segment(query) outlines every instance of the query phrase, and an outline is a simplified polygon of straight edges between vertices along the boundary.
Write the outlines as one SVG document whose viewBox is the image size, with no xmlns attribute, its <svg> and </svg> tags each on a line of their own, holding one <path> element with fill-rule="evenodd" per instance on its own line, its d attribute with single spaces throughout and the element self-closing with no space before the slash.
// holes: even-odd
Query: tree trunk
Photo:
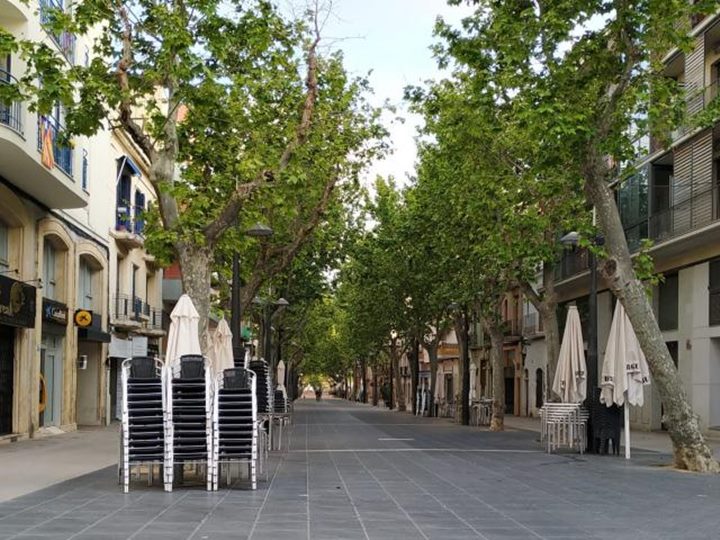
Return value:
<svg viewBox="0 0 720 540">
<path fill-rule="evenodd" d="M 201 348 L 204 355 L 207 351 L 208 341 L 208 326 L 210 307 L 211 270 L 213 256 L 212 249 L 206 246 L 200 246 L 189 243 L 182 243 L 177 246 L 177 252 L 181 270 L 183 290 L 191 299 L 199 315 L 198 329 Z"/>
<path fill-rule="evenodd" d="M 490 337 L 491 342 L 490 355 L 490 360 L 492 368 L 492 380 L 493 396 L 492 413 L 490 427 L 490 431 L 504 431 L 505 388 L 504 385 L 504 365 L 503 350 L 504 336 L 500 327 L 497 322 L 488 320 L 483 318 L 483 325 Z"/>
<path fill-rule="evenodd" d="M 367 392 L 368 394 L 367 381 L 367 360 L 363 359 L 361 362 L 361 367 L 362 373 L 361 377 L 362 393 L 362 402 L 367 404 L 368 400 Z"/>
<path fill-rule="evenodd" d="M 435 417 L 435 405 L 434 401 L 436 392 L 437 372 L 438 366 L 438 341 L 434 339 L 431 343 L 423 342 L 423 346 L 428 353 L 430 365 L 430 394 L 428 397 L 428 402 L 429 408 L 428 417 Z"/>
<path fill-rule="evenodd" d="M 469 371 L 469 345 L 468 340 L 469 324 L 467 312 L 465 309 L 454 318 L 455 331 L 459 347 L 459 357 L 461 385 L 460 392 L 460 409 L 459 420 L 462 425 L 469 425 L 469 410 L 470 406 L 469 399 L 470 386 Z"/>
<path fill-rule="evenodd" d="M 396 406 L 398 411 L 405 411 L 406 407 L 404 387 L 400 370 L 400 354 L 393 354 L 394 385 L 395 387 L 395 398 Z"/>
<path fill-rule="evenodd" d="M 720 466 L 713 458 L 712 453 L 701 432 L 699 422 L 688 400 L 677 370 L 667 348 L 655 317 L 643 284 L 637 278 L 614 197 L 604 178 L 608 177 L 604 160 L 598 156 L 592 159 L 592 150 L 585 166 L 585 187 L 589 201 L 593 204 L 596 210 L 600 229 L 605 237 L 606 258 L 601 263 L 601 272 L 611 290 L 622 304 L 631 322 L 647 360 L 653 379 L 665 409 L 664 421 L 667 426 L 673 445 L 675 467 L 700 472 L 720 472 Z"/>
<path fill-rule="evenodd" d="M 378 383 L 377 370 L 377 366 L 372 368 L 373 384 L 373 395 L 372 402 L 373 406 L 377 407 L 379 402 L 379 392 Z"/>
<path fill-rule="evenodd" d="M 410 355 L 410 364 L 412 380 L 412 411 L 413 415 L 417 415 L 418 402 L 417 395 L 418 397 L 419 375 L 419 350 L 420 346 L 418 338 L 414 338 Z"/>
</svg>

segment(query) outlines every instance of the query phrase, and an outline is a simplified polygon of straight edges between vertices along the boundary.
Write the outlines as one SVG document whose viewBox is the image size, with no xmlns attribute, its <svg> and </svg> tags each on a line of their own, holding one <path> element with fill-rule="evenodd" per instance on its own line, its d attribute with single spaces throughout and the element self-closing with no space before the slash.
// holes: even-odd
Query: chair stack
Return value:
<svg viewBox="0 0 720 540">
<path fill-rule="evenodd" d="M 218 490 L 221 471 L 226 473 L 228 486 L 231 484 L 232 465 L 238 463 L 248 463 L 248 475 L 253 491 L 257 486 L 258 432 L 256 388 L 257 377 L 254 372 L 241 368 L 227 369 L 217 380 L 213 411 L 212 486 L 214 490 Z"/>
<path fill-rule="evenodd" d="M 172 377 L 170 387 L 171 402 L 170 417 L 172 428 L 169 438 L 172 442 L 171 465 L 197 464 L 206 466 L 207 490 L 212 489 L 211 480 L 211 455 L 210 451 L 212 443 L 212 393 L 208 365 L 201 355 L 187 355 L 180 358 L 179 372 Z"/>
<path fill-rule="evenodd" d="M 288 403 L 287 394 L 283 386 L 277 386 L 274 393 L 274 402 L 273 409 L 274 413 L 279 414 L 284 414 L 288 412 Z"/>
<path fill-rule="evenodd" d="M 256 374 L 256 381 L 257 405 L 259 414 L 268 414 L 273 412 L 273 406 L 272 401 L 273 397 L 272 389 L 272 385 L 268 363 L 261 359 L 250 362 L 250 370 Z"/>
<path fill-rule="evenodd" d="M 122 464 L 123 488 L 125 493 L 129 492 L 130 468 L 143 465 L 147 468 L 148 482 L 152 483 L 153 468 L 157 465 L 163 465 L 165 489 L 171 488 L 172 479 L 171 468 L 171 452 L 166 435 L 167 430 L 172 431 L 165 406 L 166 395 L 161 361 L 152 357 L 134 357 L 125 360 L 122 365 L 122 383 L 123 387 L 122 402 Z"/>
</svg>

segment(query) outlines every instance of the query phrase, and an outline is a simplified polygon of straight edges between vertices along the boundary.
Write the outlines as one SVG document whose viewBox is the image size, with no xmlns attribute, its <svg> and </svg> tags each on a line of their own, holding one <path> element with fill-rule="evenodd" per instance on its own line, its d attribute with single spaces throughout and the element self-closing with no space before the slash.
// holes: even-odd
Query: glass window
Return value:
<svg viewBox="0 0 720 540">
<path fill-rule="evenodd" d="M 709 325 L 720 325 L 720 258 L 709 262 Z"/>
<path fill-rule="evenodd" d="M 4 223 L 0 222 L 0 271 L 9 271 L 9 229 Z"/>
<path fill-rule="evenodd" d="M 93 291 L 92 282 L 93 272 L 91 268 L 87 263 L 87 262 L 81 259 L 79 267 L 78 286 L 78 307 L 82 309 L 86 309 L 90 310 L 93 309 Z"/>
<path fill-rule="evenodd" d="M 51 299 L 56 299 L 56 275 L 57 253 L 50 241 L 45 240 L 44 245 L 43 283 L 44 297 Z"/>
<path fill-rule="evenodd" d="M 661 330 L 676 330 L 678 327 L 678 274 L 665 275 L 665 280 L 658 286 L 658 299 L 659 303 L 658 310 L 658 322 Z"/>
</svg>

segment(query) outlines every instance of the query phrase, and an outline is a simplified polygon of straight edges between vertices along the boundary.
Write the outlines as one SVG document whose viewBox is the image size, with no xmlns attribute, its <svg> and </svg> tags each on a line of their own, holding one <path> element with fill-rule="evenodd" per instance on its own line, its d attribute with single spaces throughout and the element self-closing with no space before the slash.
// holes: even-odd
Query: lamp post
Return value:
<svg viewBox="0 0 720 540">
<path fill-rule="evenodd" d="M 593 449 L 593 410 L 595 409 L 596 391 L 598 384 L 598 375 L 597 364 L 598 360 L 597 331 L 597 260 L 593 251 L 588 249 L 588 263 L 590 274 L 590 288 L 588 300 L 588 341 L 587 364 L 587 383 L 589 390 L 585 403 L 590 413 L 587 432 L 588 448 Z M 562 237 L 560 241 L 563 245 L 576 247 L 579 243 L 580 237 L 579 233 L 573 231 Z M 599 246 L 604 243 L 604 239 L 599 236 L 593 239 L 593 244 Z"/>
<path fill-rule="evenodd" d="M 241 332 L 241 322 L 242 310 L 240 293 L 241 285 L 239 258 L 237 249 L 233 251 L 232 272 L 231 311 L 231 329 L 232 335 L 233 357 L 238 359 L 243 357 L 243 346 Z M 246 235 L 257 238 L 266 238 L 272 236 L 273 231 L 269 226 L 257 223 L 243 233 Z"/>
<path fill-rule="evenodd" d="M 273 374 L 277 364 L 273 361 L 271 347 L 272 343 L 272 330 L 271 326 L 273 316 L 281 309 L 291 304 L 285 299 L 281 297 L 281 298 L 275 301 L 265 300 L 258 300 L 258 303 L 264 305 L 264 337 L 263 354 Z M 276 309 L 271 309 L 274 305 Z"/>
</svg>

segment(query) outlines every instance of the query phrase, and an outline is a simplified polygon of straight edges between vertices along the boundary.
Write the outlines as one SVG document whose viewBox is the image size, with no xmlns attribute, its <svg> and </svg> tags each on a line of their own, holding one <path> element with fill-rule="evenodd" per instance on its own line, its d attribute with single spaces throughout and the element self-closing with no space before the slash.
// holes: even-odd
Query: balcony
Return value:
<svg viewBox="0 0 720 540">
<path fill-rule="evenodd" d="M 73 179 L 73 151 L 70 145 L 62 144 L 64 136 L 64 129 L 58 120 L 50 115 L 43 117 L 38 117 L 37 136 L 37 146 L 38 152 L 42 153 L 44 146 L 44 136 L 47 132 L 43 130 L 43 125 L 48 132 L 52 142 L 52 147 L 54 166 L 66 174 L 69 178 Z"/>
<path fill-rule="evenodd" d="M 543 333 L 542 322 L 537 312 L 532 313 L 526 313 L 523 318 L 523 331 L 522 333 L 524 337 L 531 337 Z"/>
<path fill-rule="evenodd" d="M 111 236 L 116 239 L 117 243 L 126 250 L 144 247 L 144 239 L 143 235 L 144 229 L 144 220 L 138 218 L 133 219 L 129 211 L 129 207 L 117 206 L 116 223 L 114 230 L 111 230 Z"/>
<path fill-rule="evenodd" d="M 165 335 L 165 331 L 163 329 L 163 319 L 164 313 L 162 309 L 153 307 L 146 303 L 144 303 L 144 310 L 147 314 L 147 318 L 141 331 L 141 333 L 151 337 L 160 337 Z"/>
<path fill-rule="evenodd" d="M 60 209 L 86 207 L 88 196 L 74 181 L 72 176 L 73 162 L 73 153 L 71 148 L 61 145 L 55 137 L 61 129 L 51 118 L 48 122 L 49 135 L 53 138 L 53 159 L 56 166 L 49 168 L 41 163 L 42 151 L 42 129 L 38 120 L 38 130 L 31 129 L 29 134 L 25 132 L 25 120 L 27 112 L 23 102 L 14 101 L 7 104 L 0 104 L 0 176 L 27 194 L 49 207 Z M 8 72 L 0 70 L 0 84 L 12 86 L 18 81 Z"/>
<path fill-rule="evenodd" d="M 677 196 L 680 200 L 668 209 L 652 214 L 649 218 L 633 225 L 625 228 L 626 236 L 630 250 L 635 251 L 640 247 L 642 239 L 649 238 L 657 245 L 674 238 L 702 228 L 712 224 L 720 219 L 720 203 L 718 186 L 698 190 L 688 189 L 681 195 Z"/>
<path fill-rule="evenodd" d="M 520 327 L 520 319 L 507 319 L 502 322 L 501 326 L 504 336 L 504 341 L 512 341 L 519 340 L 521 336 Z"/>
<path fill-rule="evenodd" d="M 558 281 L 562 281 L 589 269 L 588 253 L 586 248 L 572 248 L 574 249 L 565 250 L 559 262 L 555 268 L 555 279 Z"/>
<path fill-rule="evenodd" d="M 0 124 L 14 131 L 22 137 L 23 136 L 22 109 L 22 102 L 18 101 L 14 101 L 9 104 L 0 103 Z M 0 69 L 0 84 L 9 87 L 18 84 L 17 79 L 8 72 Z"/>
<path fill-rule="evenodd" d="M 112 325 L 119 328 L 130 329 L 140 329 L 143 325 L 143 323 L 149 320 L 150 310 L 149 306 L 138 297 L 126 294 L 116 294 L 113 298 L 111 314 L 112 316 Z"/>
<path fill-rule="evenodd" d="M 65 58 L 73 65 L 75 58 L 76 35 L 64 31 L 60 33 L 54 32 L 48 28 L 48 34 L 55 43 Z M 54 12 L 65 12 L 65 7 L 62 0 L 39 0 L 40 14 L 40 21 L 43 26 L 52 25 L 53 15 Z"/>
</svg>

